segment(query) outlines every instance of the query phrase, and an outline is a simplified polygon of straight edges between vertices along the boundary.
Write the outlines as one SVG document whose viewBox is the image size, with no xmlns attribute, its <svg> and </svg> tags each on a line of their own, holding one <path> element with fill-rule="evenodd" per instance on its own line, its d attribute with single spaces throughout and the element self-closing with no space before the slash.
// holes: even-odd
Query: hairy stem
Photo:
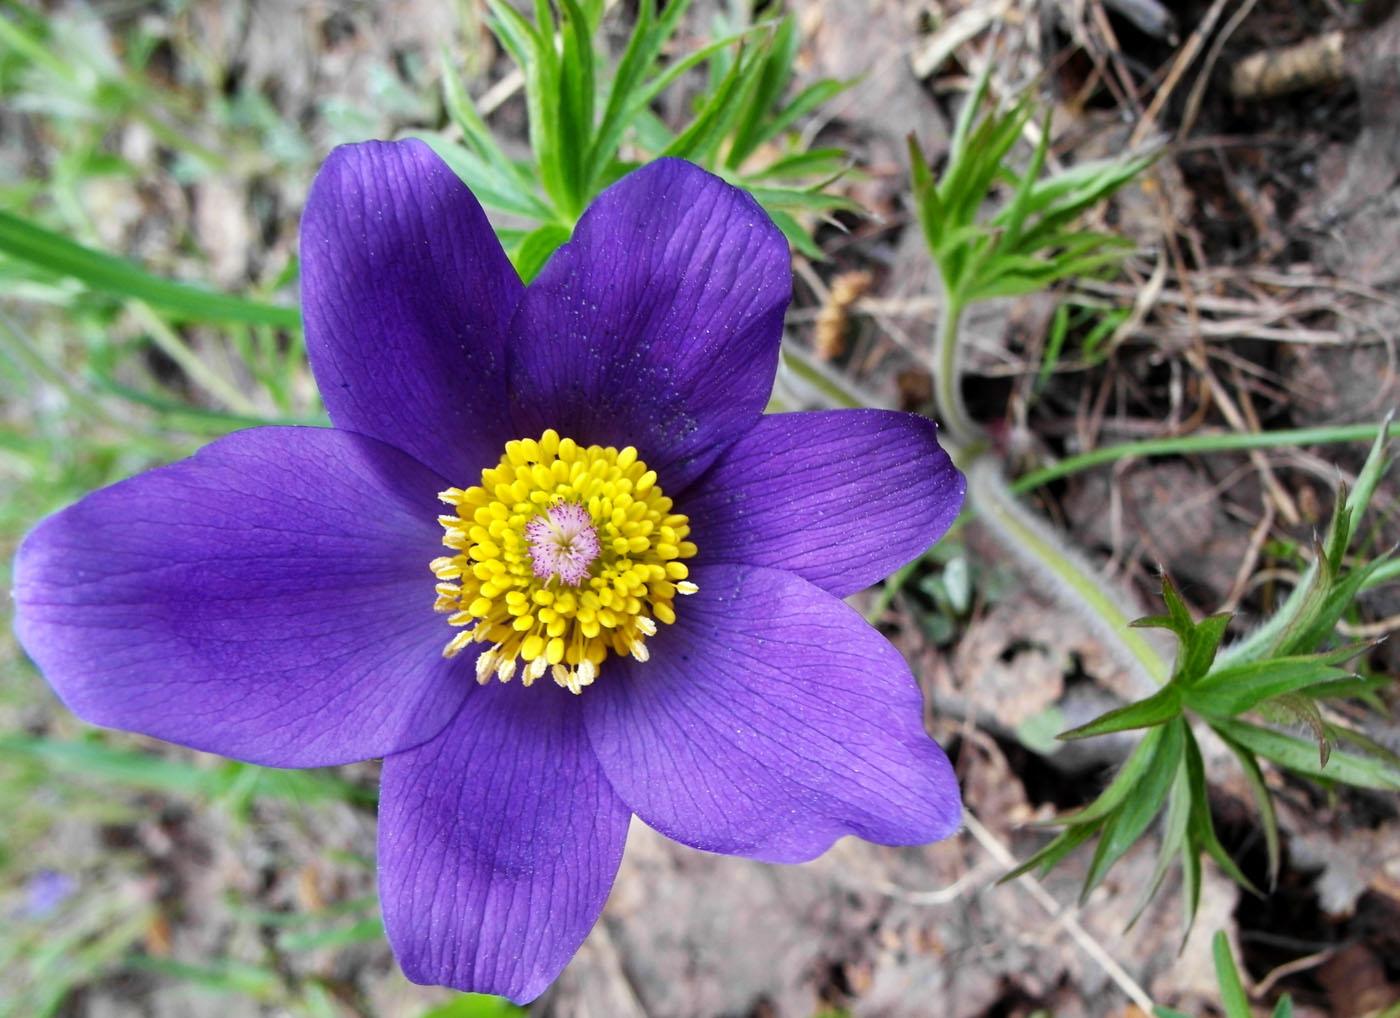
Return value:
<svg viewBox="0 0 1400 1018">
<path fill-rule="evenodd" d="M 1081 616 L 1099 636 L 1106 649 L 1139 680 L 1142 696 L 1169 680 L 1169 666 L 1138 630 L 1130 627 L 1131 619 L 1119 608 L 1119 602 L 1094 575 L 1091 566 L 1068 548 L 1066 541 L 1019 504 L 1001 476 L 999 466 L 982 456 L 966 464 L 969 500 L 1006 552 L 1058 596 L 1077 607 Z"/>
</svg>

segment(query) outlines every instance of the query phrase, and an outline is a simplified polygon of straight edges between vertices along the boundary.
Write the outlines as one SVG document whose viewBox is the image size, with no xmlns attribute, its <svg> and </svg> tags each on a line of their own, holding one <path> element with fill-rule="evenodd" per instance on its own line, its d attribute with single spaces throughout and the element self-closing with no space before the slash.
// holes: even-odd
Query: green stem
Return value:
<svg viewBox="0 0 1400 1018">
<path fill-rule="evenodd" d="M 933 375 L 933 389 L 938 415 L 946 430 L 946 436 L 954 445 L 966 448 L 975 445 L 980 431 L 968 413 L 961 391 L 961 374 L 958 353 L 958 336 L 964 304 L 950 292 L 945 292 L 945 299 L 940 315 Z"/>
<path fill-rule="evenodd" d="M 1115 644 L 1128 653 L 1123 663 L 1140 670 L 1157 684 L 1164 684 L 1171 674 L 1167 664 L 1137 629 L 1131 628 L 1131 619 L 1122 611 L 1088 564 L 1077 560 L 1062 537 L 1021 508 L 994 463 L 982 456 L 965 465 L 968 477 L 968 498 L 1007 552 L 1059 594 L 1065 595 L 1081 609 L 1080 615 L 1103 636 L 1105 645 L 1112 651 Z"/>
<path fill-rule="evenodd" d="M 1376 423 L 1255 433 L 1228 433 L 1160 438 L 1103 447 L 1065 459 L 1053 465 L 1036 470 L 1012 482 L 1009 489 L 1018 494 L 1023 494 L 1051 481 L 1097 465 L 1127 458 L 1276 447 L 1364 441 L 1373 439 L 1383 425 Z"/>
</svg>

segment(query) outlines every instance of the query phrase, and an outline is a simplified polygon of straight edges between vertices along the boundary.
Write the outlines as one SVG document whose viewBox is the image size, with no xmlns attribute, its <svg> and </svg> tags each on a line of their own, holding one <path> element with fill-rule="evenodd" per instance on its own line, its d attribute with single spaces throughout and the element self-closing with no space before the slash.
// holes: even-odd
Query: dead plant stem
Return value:
<svg viewBox="0 0 1400 1018">
<path fill-rule="evenodd" d="M 1076 908 L 1061 905 L 1032 874 L 1024 874 L 1016 880 L 1043 909 L 1063 927 L 1078 947 L 1098 965 L 1130 1000 L 1145 1014 L 1153 1014 L 1154 1004 L 1144 989 L 1078 921 Z M 974 839 L 1001 865 L 1012 869 L 1018 862 L 1006 846 L 968 810 L 964 810 L 964 822 Z"/>
</svg>

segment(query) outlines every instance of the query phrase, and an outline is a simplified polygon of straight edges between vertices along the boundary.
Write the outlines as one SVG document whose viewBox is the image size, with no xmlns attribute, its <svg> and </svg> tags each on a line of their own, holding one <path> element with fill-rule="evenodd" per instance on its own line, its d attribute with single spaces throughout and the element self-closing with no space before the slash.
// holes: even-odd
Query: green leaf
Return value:
<svg viewBox="0 0 1400 1018">
<path fill-rule="evenodd" d="M 755 82 L 754 73 L 758 66 L 758 55 L 752 48 L 741 47 L 739 55 L 698 111 L 692 122 L 678 135 L 661 155 L 682 158 L 705 165 L 732 123 L 742 110 L 744 97 Z"/>
<path fill-rule="evenodd" d="M 967 96 L 961 109 L 949 142 L 949 158 L 952 162 L 960 155 L 967 144 L 966 140 L 974 118 L 985 99 L 993 66 L 989 61 L 984 67 L 971 93 Z"/>
<path fill-rule="evenodd" d="M 544 191 L 560 214 L 570 218 L 576 217 L 579 210 L 573 208 L 574 196 L 565 169 L 565 155 L 561 151 L 560 94 L 560 60 L 554 44 L 554 24 L 546 3 L 536 0 L 536 14 L 540 30 L 502 0 L 487 0 L 490 14 L 487 25 L 524 74 L 529 137 Z"/>
<path fill-rule="evenodd" d="M 1041 120 L 1040 138 L 1033 151 L 1031 162 L 1021 175 L 1012 199 L 998 220 L 1006 226 L 1004 241 L 1006 247 L 1015 249 L 1022 226 L 1031 211 L 1030 199 L 1033 188 L 1043 169 L 1050 141 L 1052 111 L 1047 108 Z"/>
<path fill-rule="evenodd" d="M 745 173 L 742 179 L 746 184 L 781 178 L 819 177 L 827 179 L 838 178 L 846 173 L 851 164 L 849 155 L 843 150 L 834 148 L 825 148 L 787 154 L 760 169 Z"/>
<path fill-rule="evenodd" d="M 1151 761 L 1133 791 L 1110 816 L 1102 831 L 1080 895 L 1081 904 L 1116 862 L 1134 845 L 1160 810 L 1180 768 L 1186 727 L 1185 719 L 1177 718 L 1163 727 L 1163 734 Z"/>
<path fill-rule="evenodd" d="M 483 205 L 538 222 L 553 220 L 557 214 L 534 193 L 516 186 L 514 177 L 500 172 L 476 153 L 436 135 L 427 134 L 420 136 L 444 161 L 472 191 L 474 195 Z"/>
<path fill-rule="evenodd" d="M 1035 869 L 1039 869 L 1042 874 L 1049 872 L 1072 851 L 1091 838 L 1104 825 L 1102 820 L 1075 825 L 1064 831 L 1031 857 L 998 880 L 998 884 L 1009 882 Z"/>
<path fill-rule="evenodd" d="M 527 235 L 513 253 L 512 261 L 523 282 L 529 283 L 538 273 L 553 252 L 570 238 L 571 233 L 570 229 L 557 223 L 546 223 Z"/>
<path fill-rule="evenodd" d="M 1159 726 L 1149 730 L 1121 766 L 1107 788 L 1089 805 L 1059 816 L 1048 822 L 1054 824 L 1079 824 L 1104 818 L 1121 804 L 1142 779 L 1157 753 L 1157 748 L 1166 730 Z"/>
<path fill-rule="evenodd" d="M 1177 685 L 1172 684 L 1164 687 L 1150 697 L 1110 711 L 1088 723 L 1061 734 L 1059 738 L 1063 740 L 1074 740 L 1138 728 L 1146 728 L 1161 725 L 1180 716 L 1182 703 L 1182 691 Z"/>
<path fill-rule="evenodd" d="M 209 991 L 217 993 L 242 995 L 266 1002 L 272 1000 L 282 981 L 276 969 L 253 965 L 227 958 L 219 958 L 203 964 L 195 964 L 149 955 L 130 955 L 125 962 L 126 968 L 154 972 L 186 982 L 196 984 Z"/>
<path fill-rule="evenodd" d="M 700 63 L 717 55 L 756 30 L 749 29 L 713 41 L 671 65 L 662 73 L 624 96 L 616 115 L 616 123 L 602 128 L 596 138 L 590 165 L 602 166 L 612 159 L 626 127 L 633 126 L 638 132 L 638 139 L 649 152 L 660 153 L 667 146 L 657 147 L 652 136 L 664 132 L 664 127 L 654 115 L 650 115 L 647 106 L 670 84 Z M 667 15 L 674 5 L 667 5 Z"/>
<path fill-rule="evenodd" d="M 1395 410 L 1391 409 L 1387 414 L 1377 434 L 1361 471 L 1357 477 L 1355 489 L 1349 504 L 1344 506 L 1345 499 L 1339 496 L 1337 516 L 1346 513 L 1345 528 L 1345 543 L 1339 548 L 1329 548 L 1328 552 L 1335 565 L 1340 562 L 1340 556 L 1344 553 L 1359 525 L 1362 515 L 1370 503 L 1376 486 L 1389 467 L 1389 461 L 1384 452 L 1389 439 L 1389 428 L 1395 416 Z"/>
<path fill-rule="evenodd" d="M 0 251 L 52 273 L 76 279 L 90 289 L 120 298 L 141 300 L 178 318 L 191 321 L 261 324 L 292 330 L 300 328 L 300 311 L 294 307 L 274 305 L 203 290 L 152 275 L 127 260 L 90 249 L 16 216 L 0 210 Z"/>
<path fill-rule="evenodd" d="M 1255 756 L 1234 740 L 1225 736 L 1217 728 L 1216 733 L 1236 756 L 1246 777 L 1259 812 L 1265 838 L 1270 891 L 1276 884 L 1281 858 L 1281 851 L 1278 820 L 1271 794 Z"/>
<path fill-rule="evenodd" d="M 589 20 L 576 0 L 558 0 L 561 19 L 562 52 L 560 56 L 559 91 L 556 100 L 559 104 L 559 143 L 563 174 L 571 199 L 566 213 L 571 221 L 577 217 L 591 196 L 585 191 L 589 148 L 592 141 L 596 84 L 593 59 L 594 49 Z"/>
<path fill-rule="evenodd" d="M 96 740 L 66 741 L 15 734 L 0 737 L 0 757 L 13 756 L 40 761 L 49 770 L 107 784 L 119 784 L 173 794 L 213 799 L 228 795 L 248 774 L 255 775 L 257 794 L 300 801 L 331 799 L 353 802 L 373 802 L 375 796 L 326 772 L 311 770 L 285 770 L 231 762 L 212 768 L 200 767 L 145 753 L 112 747 Z"/>
<path fill-rule="evenodd" d="M 481 994 L 468 993 L 459 996 L 446 1003 L 434 1007 L 422 1013 L 418 1018 L 525 1018 L 527 1011 L 514 1005 L 504 998 Z"/>
<path fill-rule="evenodd" d="M 944 223 L 946 216 L 929 166 L 915 135 L 911 132 L 907 137 L 907 142 L 911 167 L 912 185 L 919 220 L 926 242 L 942 270 L 942 260 L 937 258 L 936 253 L 940 248 Z"/>
<path fill-rule="evenodd" d="M 1324 782 L 1333 782 L 1382 791 L 1400 791 L 1400 772 L 1380 761 L 1338 750 L 1331 753 L 1325 765 L 1320 763 L 1317 744 L 1248 722 L 1217 720 L 1210 723 L 1212 728 L 1255 754 L 1269 759 L 1295 773 Z"/>
<path fill-rule="evenodd" d="M 1189 847 L 1188 839 L 1191 797 L 1189 778 L 1184 761 L 1179 759 L 1168 796 L 1167 812 L 1162 827 L 1162 839 L 1157 860 L 1152 874 L 1147 883 L 1138 907 L 1129 923 L 1129 929 L 1135 924 L 1155 897 L 1172 865 L 1183 849 Z"/>
<path fill-rule="evenodd" d="M 731 144 L 724 163 L 726 169 L 735 170 L 747 160 L 764 140 L 760 131 L 761 124 L 775 104 L 779 101 L 790 78 L 799 43 L 795 19 L 789 14 L 779 20 L 768 39 L 761 45 L 753 85 L 744 107 L 731 135 Z"/>
<path fill-rule="evenodd" d="M 1183 946 L 1188 938 L 1198 911 L 1202 878 L 1202 862 L 1200 854 L 1190 836 L 1190 822 L 1188 818 L 1188 840 L 1181 850 L 1182 892 L 1183 916 L 1183 934 L 1181 942 Z"/>
<path fill-rule="evenodd" d="M 799 119 L 853 86 L 860 78 L 853 78 L 844 80 L 822 79 L 806 87 L 786 106 L 761 127 L 754 147 L 773 140 L 796 123 Z"/>
<path fill-rule="evenodd" d="M 470 176 L 460 166 L 453 167 L 483 203 L 539 222 L 552 217 L 551 209 L 536 196 L 536 182 L 500 149 L 491 130 L 481 117 L 458 75 L 445 46 L 442 57 L 444 102 L 450 117 L 462 133 L 464 146 L 478 158 L 470 162 L 473 170 Z M 440 137 L 429 135 L 421 137 L 446 159 L 444 149 L 456 148 Z M 505 204 L 495 196 L 505 196 L 511 204 Z"/>
<path fill-rule="evenodd" d="M 335 926 L 325 929 L 303 930 L 286 930 L 277 935 L 277 944 L 281 950 L 289 952 L 301 952 L 330 947 L 341 947 L 354 944 L 378 942 L 384 939 L 383 921 L 375 917 L 360 919 L 347 926 Z"/>
<path fill-rule="evenodd" d="M 1355 656 L 1361 648 L 1349 647 L 1328 654 L 1275 658 L 1215 670 L 1184 691 L 1185 706 L 1204 714 L 1221 717 L 1233 717 L 1251 709 L 1263 700 L 1302 690 L 1322 682 L 1350 677 L 1351 673 L 1333 663 Z"/>
<path fill-rule="evenodd" d="M 861 206 L 852 200 L 841 196 L 808 189 L 804 190 L 785 188 L 747 187 L 749 191 L 764 207 L 783 207 L 791 209 L 803 209 L 821 212 L 839 209 L 855 212 L 861 211 Z"/>
<path fill-rule="evenodd" d="M 1316 704 L 1310 699 L 1300 694 L 1284 693 L 1259 705 L 1259 712 L 1272 721 L 1282 720 L 1286 722 L 1307 725 L 1311 730 L 1318 746 L 1320 766 L 1326 767 L 1331 751 L 1331 747 L 1327 732 L 1327 727 Z"/>
<path fill-rule="evenodd" d="M 1217 931 L 1212 940 L 1212 949 L 1217 980 L 1221 988 L 1222 1004 L 1227 1018 L 1251 1018 L 1249 1003 L 1229 948 L 1228 939 L 1223 931 Z"/>
<path fill-rule="evenodd" d="M 1241 886 L 1255 894 L 1259 893 L 1220 843 L 1215 832 L 1209 806 L 1209 789 L 1206 781 L 1203 762 L 1195 737 L 1187 727 L 1183 755 L 1191 791 L 1191 815 L 1188 824 L 1188 842 L 1191 847 L 1190 855 L 1198 860 L 1201 852 L 1210 855 L 1221 869 Z"/>
<path fill-rule="evenodd" d="M 799 253 L 813 261 L 824 261 L 827 257 L 809 233 L 794 216 L 784 210 L 776 208 L 766 208 L 765 210 L 789 242 Z"/>
<path fill-rule="evenodd" d="M 660 54 L 666 40 L 671 37 L 692 0 L 675 0 L 667 4 L 660 20 L 656 20 L 656 0 L 640 0 L 636 22 L 607 92 L 603 115 L 595 131 L 585 163 L 585 176 L 591 192 L 596 193 L 601 178 L 608 164 L 615 156 L 625 130 L 640 107 L 631 105 L 645 75 Z"/>
</svg>

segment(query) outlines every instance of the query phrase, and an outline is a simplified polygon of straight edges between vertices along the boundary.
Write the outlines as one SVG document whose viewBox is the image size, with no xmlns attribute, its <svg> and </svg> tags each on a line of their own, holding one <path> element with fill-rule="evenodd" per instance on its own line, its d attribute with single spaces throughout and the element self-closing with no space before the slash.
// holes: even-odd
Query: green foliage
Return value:
<svg viewBox="0 0 1400 1018">
<path fill-rule="evenodd" d="M 1057 306 L 1050 323 L 1041 364 L 1034 386 L 1037 392 L 1043 389 L 1060 363 L 1072 330 L 1083 330 L 1078 345 L 1083 366 L 1093 366 L 1103 362 L 1109 352 L 1104 349 L 1105 344 L 1131 315 L 1129 308 L 1103 308 L 1067 300 Z"/>
<path fill-rule="evenodd" d="M 964 104 L 950 141 L 943 173 L 936 181 L 914 135 L 908 139 L 919 224 L 942 277 L 950 306 L 961 308 L 974 301 L 1040 291 L 1066 278 L 1090 274 L 1116 262 L 1130 244 L 1116 235 L 1083 229 L 1078 223 L 1083 214 L 1139 175 L 1157 157 L 1155 152 L 1129 154 L 1118 158 L 1081 164 L 1049 177 L 1042 177 L 1050 144 L 1049 113 L 1040 119 L 1037 141 L 1025 168 L 1014 168 L 1008 161 L 1011 150 L 1035 120 L 1037 108 L 1029 93 L 1006 110 L 983 112 L 989 78 L 985 74 Z M 981 218 L 991 196 L 1000 189 L 1009 189 L 999 209 L 988 219 Z"/>
<path fill-rule="evenodd" d="M 450 1001 L 422 1013 L 419 1018 L 522 1018 L 528 1013 L 523 1009 L 518 1007 L 503 998 L 480 994 L 463 994 Z"/>
<path fill-rule="evenodd" d="M 1098 839 L 1083 889 L 1086 896 L 1159 814 L 1165 812 L 1162 850 L 1143 905 L 1154 895 L 1173 861 L 1182 865 L 1186 928 L 1188 932 L 1199 901 L 1201 857 L 1209 856 L 1240 885 L 1254 889 L 1217 839 L 1211 819 L 1204 766 L 1191 720 L 1212 730 L 1236 756 L 1254 795 L 1266 841 L 1271 885 L 1277 874 L 1281 854 L 1277 821 L 1260 759 L 1321 783 L 1400 791 L 1400 757 L 1360 736 L 1324 720 L 1319 704 L 1328 699 L 1368 692 L 1379 684 L 1356 676 L 1342 666 L 1367 647 L 1334 640 L 1335 624 L 1359 591 L 1386 565 L 1386 554 L 1359 565 L 1346 558 L 1362 514 L 1384 470 L 1387 428 L 1381 427 L 1352 495 L 1340 491 L 1326 540 L 1317 546 L 1315 561 L 1275 616 L 1249 637 L 1222 652 L 1221 645 L 1230 616 L 1221 614 L 1196 622 L 1169 579 L 1162 580 L 1166 614 L 1138 620 L 1134 625 L 1167 629 L 1177 638 L 1178 650 L 1170 680 L 1158 692 L 1060 735 L 1071 740 L 1139 728 L 1147 732 L 1109 785 L 1090 805 L 1056 819 L 1066 829 L 1009 876 L 1035 869 L 1049 871 L 1079 845 Z M 1242 716 L 1248 714 L 1307 725 L 1311 742 Z M 1333 749 L 1337 741 L 1352 742 L 1361 752 Z"/>
<path fill-rule="evenodd" d="M 1217 981 L 1221 990 L 1221 1004 L 1225 1018 L 1254 1018 L 1236 965 L 1230 951 L 1228 941 L 1224 933 L 1217 931 L 1212 940 L 1212 951 Z M 1280 999 L 1271 1013 L 1271 1018 L 1293 1018 L 1292 998 L 1284 994 Z M 1154 1007 L 1153 1012 L 1155 1018 L 1191 1018 L 1182 1012 L 1163 1007 Z"/>
<path fill-rule="evenodd" d="M 794 136 L 796 123 L 850 84 L 822 79 L 785 101 L 800 40 L 791 16 L 729 32 L 670 63 L 664 54 L 691 2 L 676 0 L 658 11 L 656 0 L 643 0 L 623 53 L 609 69 L 598 35 L 604 9 L 601 0 L 561 0 L 557 7 L 535 0 L 533 21 L 500 0 L 490 0 L 490 29 L 523 72 L 531 152 L 528 162 L 513 161 L 499 145 L 456 74 L 449 69 L 444 82 L 445 104 L 462 140 L 425 137 L 486 205 L 538 225 L 503 236 L 518 272 L 528 281 L 563 240 L 591 199 L 639 163 L 663 155 L 688 159 L 751 191 L 794 245 L 813 258 L 822 255 L 796 216 L 856 207 L 848 200 L 823 190 L 848 167 L 845 154 L 835 149 L 806 150 Z M 649 112 L 654 100 L 686 75 L 703 67 L 709 70 L 707 87 L 697 96 L 690 121 L 675 132 Z"/>
<path fill-rule="evenodd" d="M 94 291 L 142 301 L 171 313 L 177 320 L 227 322 L 295 329 L 300 327 L 300 313 L 295 307 L 274 305 L 201 290 L 149 274 L 127 260 L 89 249 L 42 227 L 0 210 L 0 253 L 27 263 L 37 271 L 56 279 L 72 278 Z"/>
</svg>

